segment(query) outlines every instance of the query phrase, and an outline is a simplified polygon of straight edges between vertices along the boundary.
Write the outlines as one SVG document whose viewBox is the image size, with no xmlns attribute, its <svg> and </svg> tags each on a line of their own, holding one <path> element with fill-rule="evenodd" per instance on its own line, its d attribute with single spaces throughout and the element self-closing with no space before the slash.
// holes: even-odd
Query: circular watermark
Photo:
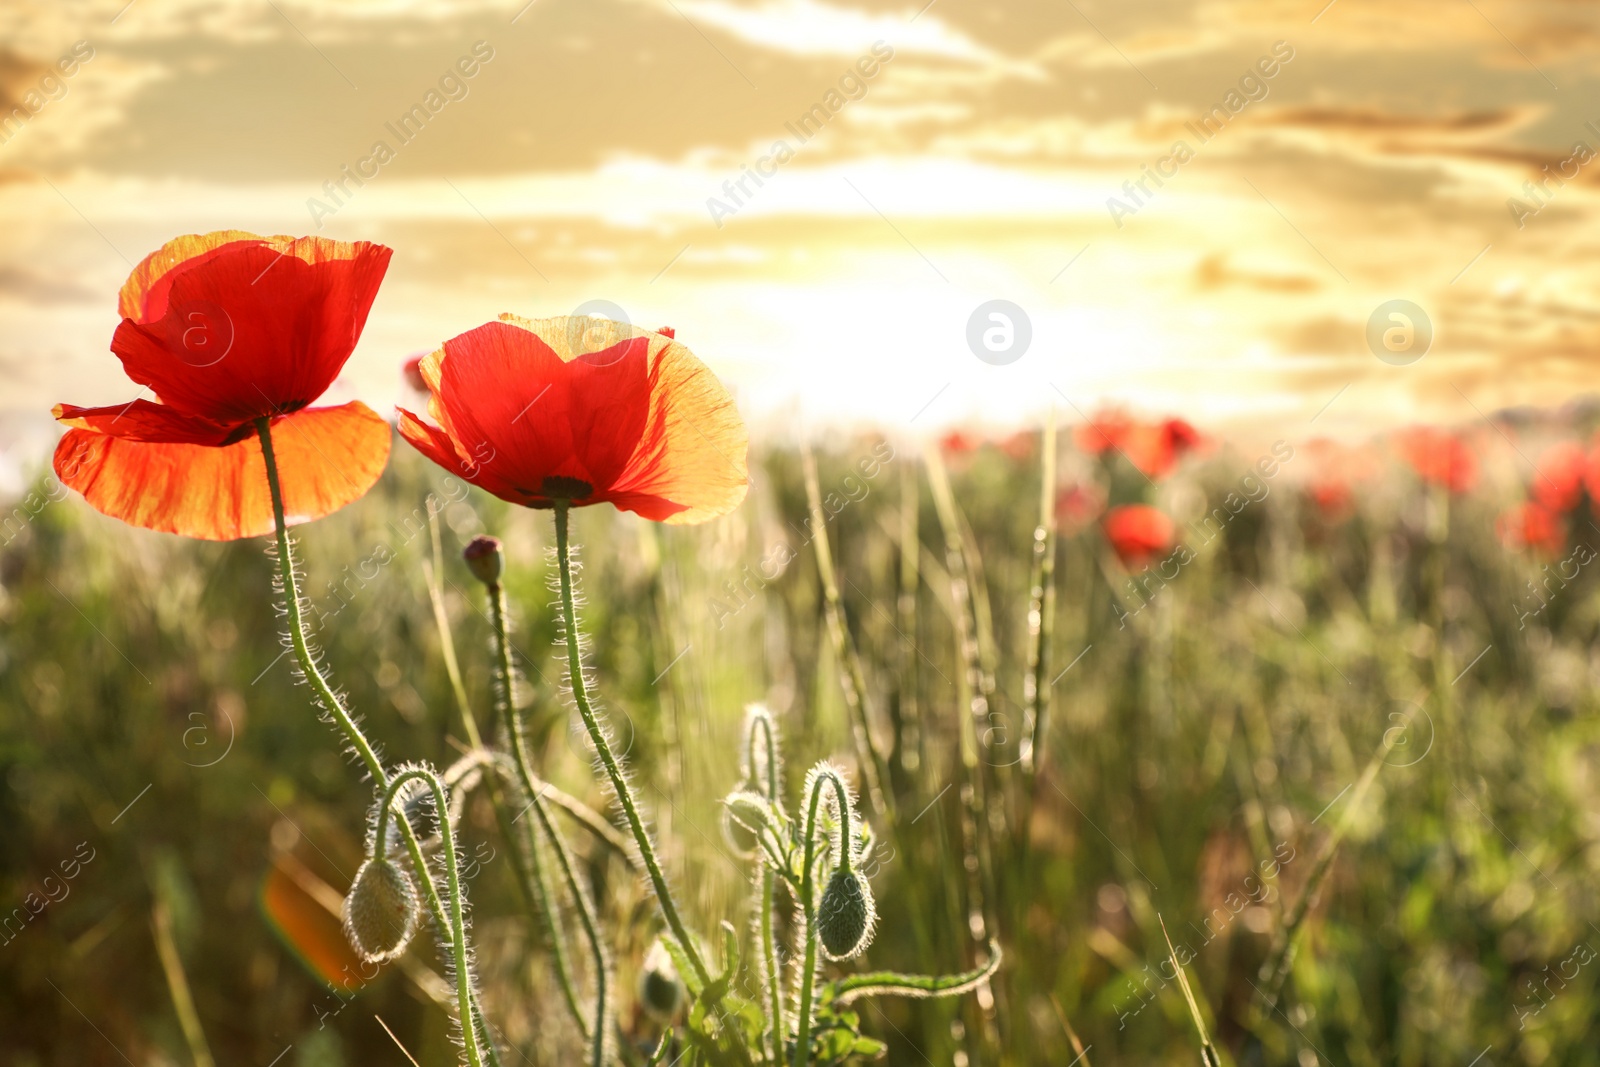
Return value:
<svg viewBox="0 0 1600 1067">
<path fill-rule="evenodd" d="M 235 327 L 230 315 L 219 305 L 212 300 L 202 299 L 186 302 L 171 311 L 167 318 L 170 352 L 191 367 L 202 368 L 214 365 L 226 357 L 231 350 L 235 339 Z"/>
<path fill-rule="evenodd" d="M 1031 320 L 1025 311 L 1015 303 L 1000 298 L 984 302 L 974 309 L 967 322 L 966 337 L 969 348 L 980 360 L 991 365 L 1000 366 L 1011 364 L 1023 356 L 1031 343 L 1032 335 Z"/>
<path fill-rule="evenodd" d="M 1420 360 L 1430 349 L 1434 339 L 1434 331 L 1431 319 L 1423 308 L 1411 301 L 1403 299 L 1393 299 L 1380 304 L 1372 313 L 1367 322 L 1365 334 L 1368 347 L 1379 360 L 1393 366 L 1408 366 Z"/>
<path fill-rule="evenodd" d="M 1382 737 L 1389 750 L 1383 762 L 1388 766 L 1408 767 L 1420 762 L 1431 752 L 1435 738 L 1435 729 L 1430 715 L 1420 704 L 1405 700 L 1394 700 L 1387 717 L 1390 724 Z"/>
<path fill-rule="evenodd" d="M 203 713 L 196 711 L 189 714 L 188 719 L 196 724 L 187 728 L 182 735 L 182 745 L 186 753 L 202 757 L 197 761 L 183 760 L 187 765 L 197 768 L 208 768 L 221 762 L 230 752 L 236 736 L 236 730 L 233 719 L 226 709 L 218 707 L 218 712 L 227 727 L 227 737 L 221 753 L 209 758 L 216 749 L 211 734 L 211 726 Z"/>
<path fill-rule="evenodd" d="M 983 750 L 983 762 L 990 766 L 998 768 L 1010 767 L 1019 764 L 1023 758 L 1020 744 L 1013 738 L 1008 716 L 1001 712 L 991 710 L 986 713 L 984 724 L 980 726 L 979 743 Z"/>
<path fill-rule="evenodd" d="M 626 354 L 626 350 L 617 346 L 632 336 L 631 321 L 624 309 L 612 301 L 593 299 L 584 302 L 573 310 L 568 319 L 565 341 L 574 358 L 595 356 L 602 353 L 610 353 L 600 359 L 591 358 L 584 360 L 592 365 L 605 366 L 618 361 Z"/>
</svg>

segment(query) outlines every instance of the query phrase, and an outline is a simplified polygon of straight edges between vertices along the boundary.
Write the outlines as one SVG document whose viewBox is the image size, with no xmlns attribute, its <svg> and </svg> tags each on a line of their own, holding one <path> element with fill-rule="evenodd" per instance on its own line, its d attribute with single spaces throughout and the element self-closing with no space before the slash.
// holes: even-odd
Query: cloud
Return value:
<svg viewBox="0 0 1600 1067">
<path fill-rule="evenodd" d="M 929 13 L 911 21 L 912 10 L 902 14 L 881 14 L 809 0 L 768 0 L 753 7 L 722 0 L 672 0 L 670 5 L 688 19 L 713 26 L 749 44 L 791 55 L 853 59 L 866 52 L 876 40 L 893 46 L 897 56 L 944 60 L 1005 71 L 1015 76 L 1043 80 L 1045 73 L 1031 62 L 1013 60 L 977 42 Z"/>
</svg>

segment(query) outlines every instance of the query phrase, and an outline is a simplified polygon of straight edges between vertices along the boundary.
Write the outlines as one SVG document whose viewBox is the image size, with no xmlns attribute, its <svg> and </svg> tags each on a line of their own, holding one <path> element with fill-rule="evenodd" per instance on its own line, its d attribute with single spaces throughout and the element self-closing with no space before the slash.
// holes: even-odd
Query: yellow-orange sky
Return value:
<svg viewBox="0 0 1600 1067">
<path fill-rule="evenodd" d="M 0 412 L 13 437 L 59 400 L 103 404 L 134 395 L 108 350 L 118 287 L 132 263 L 176 233 L 224 228 L 382 240 L 397 254 L 340 392 L 383 405 L 400 395 L 399 361 L 503 311 L 549 316 L 608 299 L 641 326 L 668 325 L 734 386 L 746 411 L 765 429 L 861 420 L 931 428 L 967 418 L 999 424 L 1037 415 L 1052 403 L 1069 417 L 1111 401 L 1222 425 L 1316 424 L 1327 433 L 1418 418 L 1461 419 L 1515 403 L 1553 404 L 1592 388 L 1600 320 L 1593 232 L 1599 164 L 1579 165 L 1517 224 L 1506 201 L 1571 158 L 1577 141 L 1600 151 L 1600 13 L 1594 3 L 1439 0 L 1040 2 L 781 0 L 291 0 L 52 3 L 12 0 L 0 8 L 0 113 L 25 108 L 0 145 Z M 1409 367 L 1380 363 L 1363 339 L 1369 314 L 1394 297 L 1422 305 L 1438 331 L 1431 352 Z M 995 297 L 1019 304 L 1033 323 L 1029 352 L 1005 367 L 979 361 L 965 339 L 973 308 Z M 437 111 L 407 144 L 389 128 L 465 57 L 475 73 L 446 82 Z M 1203 144 L 1192 125 L 1233 90 L 1237 113 Z M 338 203 L 323 188 L 346 166 L 376 174 Z M 815 104 L 839 110 L 803 145 L 791 126 Z M 759 162 L 768 175 L 735 203 L 722 187 Z M 1168 176 L 1136 201 L 1122 188 L 1159 163 Z M 93 52 L 57 83 L 46 77 L 80 40 Z M 779 166 L 765 161 L 780 139 L 795 153 Z M 380 167 L 371 155 L 378 140 L 394 152 Z M 1180 139 L 1193 158 L 1170 161 Z"/>
</svg>

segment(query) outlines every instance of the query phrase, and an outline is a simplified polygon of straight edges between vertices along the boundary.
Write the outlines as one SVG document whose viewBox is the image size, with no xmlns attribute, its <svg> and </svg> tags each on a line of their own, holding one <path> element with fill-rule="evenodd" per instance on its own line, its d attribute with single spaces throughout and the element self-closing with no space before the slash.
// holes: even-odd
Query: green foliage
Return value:
<svg viewBox="0 0 1600 1067">
<path fill-rule="evenodd" d="M 817 465 L 846 635 L 860 658 L 867 710 L 896 817 L 866 810 L 876 841 L 864 867 L 882 916 L 863 960 L 825 965 L 811 1047 L 815 1063 L 868 1060 L 1060 1065 L 1071 1059 L 1052 998 L 1105 1065 L 1196 1062 L 1196 1029 L 1173 962 L 1184 970 L 1222 1063 L 1466 1064 L 1491 1044 L 1489 1063 L 1600 1065 L 1597 995 L 1600 751 L 1593 650 L 1600 627 L 1600 585 L 1591 566 L 1562 570 L 1500 547 L 1493 525 L 1516 491 L 1504 485 L 1442 502 L 1393 469 L 1364 491 L 1348 521 L 1325 521 L 1291 484 L 1303 455 L 1169 581 L 1122 574 L 1092 527 L 1060 533 L 1047 744 L 1031 787 L 1012 767 L 1024 719 L 1038 464 L 986 448 L 951 464 L 952 490 L 969 547 L 972 688 L 988 701 L 981 721 L 963 699 L 970 659 L 957 640 L 946 540 L 924 480 L 913 507 L 917 580 L 901 602 L 901 456 L 870 478 L 859 465 L 875 442 L 842 440 Z M 189 1054 L 149 922 L 155 895 L 170 898 L 174 939 L 205 1037 L 218 1063 L 327 1062 L 400 1062 L 379 1015 L 420 1063 L 448 1062 L 455 1053 L 428 940 L 354 990 L 336 994 L 263 917 L 262 893 L 280 860 L 342 894 L 361 861 L 371 789 L 333 744 L 281 653 L 263 543 L 199 544 L 123 528 L 71 500 L 49 505 L 0 550 L 0 921 L 0 1062 L 110 1062 L 187 1062 Z M 589 662 L 692 930 L 750 929 L 753 863 L 721 848 L 722 800 L 746 778 L 742 707 L 759 698 L 773 707 L 792 766 L 855 758 L 856 734 L 808 534 L 801 463 L 780 451 L 761 458 L 750 503 L 733 517 L 695 530 L 660 529 L 595 508 L 573 515 L 583 555 Z M 461 726 L 424 579 L 428 493 L 441 502 L 446 561 L 480 532 L 501 538 L 529 744 L 542 777 L 598 810 L 609 804 L 568 713 L 548 588 L 549 518 L 459 492 L 403 450 L 373 495 L 296 533 L 323 662 L 390 761 L 451 762 Z M 575 1063 L 582 1041 L 562 1007 L 541 931 L 529 928 L 493 811 L 476 795 L 464 808 L 460 841 L 485 1007 L 518 1062 Z M 677 959 L 690 996 L 667 1036 L 623 998 L 615 1016 L 626 1062 L 735 1063 L 765 1035 L 754 946 L 718 936 L 713 990 Z M 659 928 L 630 863 L 566 822 L 622 972 L 632 977 Z M 492 674 L 481 588 L 453 561 L 442 584 L 467 696 L 488 732 Z M 1218 502 L 1238 483 L 1242 458 L 1222 453 L 1163 482 L 1163 503 Z M 797 820 L 782 814 L 767 837 L 781 859 L 779 935 L 791 939 Z M 1318 867 L 1272 1008 L 1255 988 Z M 1360 801 L 1353 786 L 1385 743 L 1394 742 Z M 1152 490 L 1119 470 L 1118 494 Z M 1571 540 L 1597 543 L 1580 513 Z M 962 990 L 957 1001 L 898 995 Z M 968 725 L 976 764 L 961 760 Z M 779 800 L 794 813 L 799 782 Z"/>
</svg>

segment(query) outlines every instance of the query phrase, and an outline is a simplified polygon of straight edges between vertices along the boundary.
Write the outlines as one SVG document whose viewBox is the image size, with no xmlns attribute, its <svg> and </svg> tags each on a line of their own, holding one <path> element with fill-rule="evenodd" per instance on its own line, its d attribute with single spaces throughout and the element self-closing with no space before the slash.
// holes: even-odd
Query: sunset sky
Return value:
<svg viewBox="0 0 1600 1067">
<path fill-rule="evenodd" d="M 640 326 L 667 325 L 732 385 L 752 423 L 766 434 L 864 422 L 932 429 L 967 420 L 997 426 L 1038 418 L 1053 404 L 1069 419 L 1111 402 L 1218 426 L 1308 425 L 1335 435 L 1422 418 L 1460 422 L 1511 404 L 1556 404 L 1592 389 L 1600 322 L 1594 231 L 1600 144 L 1600 6 L 1499 0 L 1037 2 L 774 0 L 445 0 L 11 2 L 0 8 L 0 179 L 0 438 L 47 434 L 52 402 L 109 403 L 135 394 L 109 351 L 118 288 L 132 264 L 175 234 L 225 228 L 384 241 L 397 251 L 363 339 L 336 393 L 384 406 L 401 396 L 400 361 L 505 310 L 542 317 L 609 300 Z M 1431 352 L 1408 367 L 1381 363 L 1364 340 L 1373 309 L 1398 297 L 1422 306 L 1436 329 Z M 968 316 L 991 298 L 1015 302 L 1032 320 L 1029 351 L 1007 366 L 982 362 L 967 345 Z M 1577 176 L 1535 198 L 1523 188 L 1545 168 Z M 323 188 L 346 167 L 373 175 L 336 199 Z M 832 117 L 804 143 L 794 130 L 815 104 Z M 724 190 L 758 163 L 767 176 L 734 199 Z M 1229 122 L 1203 143 L 1194 131 L 1214 106 Z M 429 119 L 407 142 L 394 134 L 414 105 Z M 1507 200 L 1525 203 L 1520 229 Z"/>
</svg>

